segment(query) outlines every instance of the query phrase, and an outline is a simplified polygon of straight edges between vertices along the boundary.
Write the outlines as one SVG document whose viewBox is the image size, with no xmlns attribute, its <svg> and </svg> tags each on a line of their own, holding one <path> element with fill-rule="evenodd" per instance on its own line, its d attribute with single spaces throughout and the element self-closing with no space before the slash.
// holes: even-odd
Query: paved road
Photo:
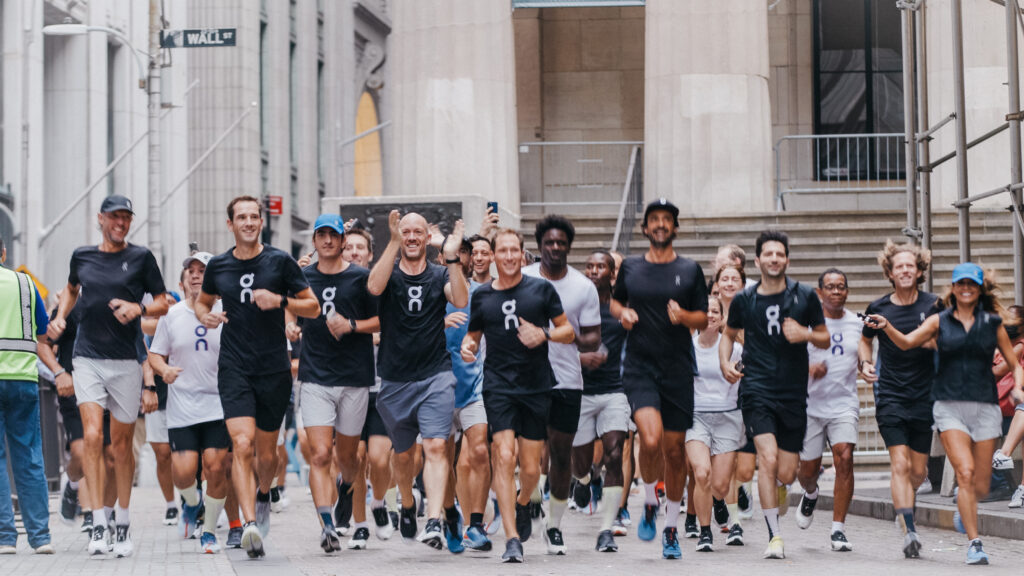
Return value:
<svg viewBox="0 0 1024 576">
<path fill-rule="evenodd" d="M 283 513 L 273 515 L 265 560 L 251 561 L 238 549 L 212 556 L 198 554 L 198 540 L 180 541 L 175 528 L 162 526 L 163 505 L 157 488 L 148 486 L 138 488 L 132 502 L 134 556 L 124 559 L 87 557 L 85 535 L 77 532 L 77 526 L 62 525 L 55 512 L 50 518 L 57 555 L 33 556 L 22 536 L 17 556 L 0 556 L 0 574 L 35 576 L 109 574 L 157 576 L 165 574 L 197 576 L 209 574 L 280 575 L 402 574 L 499 575 L 577 574 L 596 575 L 701 573 L 705 567 L 710 575 L 742 573 L 831 576 L 899 573 L 903 576 L 963 573 L 966 537 L 952 532 L 925 528 L 920 533 L 925 546 L 922 560 L 905 561 L 900 550 L 901 536 L 891 522 L 857 517 L 848 518 L 847 532 L 856 549 L 850 553 L 832 553 L 827 546 L 831 512 L 822 512 L 808 531 L 797 529 L 790 513 L 781 520 L 788 558 L 779 562 L 760 559 L 766 543 L 766 531 L 759 513 L 745 523 L 747 547 L 726 547 L 721 536 L 714 554 L 694 553 L 692 540 L 683 540 L 683 560 L 671 562 L 660 559 L 660 543 L 638 541 L 634 524 L 628 537 L 619 538 L 620 551 L 612 555 L 593 551 L 599 519 L 568 511 L 563 522 L 569 556 L 547 557 L 538 531 L 525 546 L 527 563 L 519 566 L 501 565 L 498 559 L 504 544 L 500 534 L 495 538 L 495 551 L 487 554 L 466 553 L 460 556 L 434 551 L 420 544 L 405 544 L 398 534 L 384 543 L 371 536 L 370 549 L 326 556 L 318 547 L 319 529 L 307 491 L 293 483 L 289 493 L 291 504 Z M 989 538 L 984 542 L 994 564 L 985 570 L 1003 574 L 1024 565 L 1024 549 L 1019 541 Z M 632 497 L 633 518 L 638 517 L 642 496 Z M 56 510 L 57 500 L 52 500 L 51 509 Z"/>
</svg>

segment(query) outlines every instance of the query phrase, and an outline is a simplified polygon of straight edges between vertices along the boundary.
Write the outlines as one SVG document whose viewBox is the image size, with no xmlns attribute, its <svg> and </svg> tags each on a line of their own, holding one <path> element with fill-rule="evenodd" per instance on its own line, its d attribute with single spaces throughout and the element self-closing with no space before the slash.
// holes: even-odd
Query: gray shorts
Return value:
<svg viewBox="0 0 1024 576">
<path fill-rule="evenodd" d="M 590 443 L 601 437 L 606 433 L 613 431 L 628 432 L 631 419 L 630 404 L 624 392 L 589 395 L 582 395 L 579 422 L 572 446 L 582 446 Z"/>
<path fill-rule="evenodd" d="M 73 357 L 74 376 L 73 380 L 78 405 L 91 402 L 109 410 L 112 417 L 122 423 L 129 424 L 137 420 L 141 403 L 142 382 L 143 378 L 141 365 L 135 360 L 117 360 Z"/>
<path fill-rule="evenodd" d="M 311 383 L 301 383 L 299 405 L 303 427 L 332 426 L 338 434 L 345 436 L 360 436 L 366 417 L 369 398 L 369 387 L 327 386 Z"/>
<path fill-rule="evenodd" d="M 166 410 L 158 410 L 145 415 L 146 441 L 150 443 L 169 443 L 168 428 L 166 414 Z"/>
<path fill-rule="evenodd" d="M 856 444 L 858 438 L 859 416 L 854 414 L 848 414 L 833 418 L 821 418 L 808 416 L 803 448 L 800 453 L 800 461 L 812 461 L 821 458 L 824 452 L 826 439 L 831 447 L 842 443 Z"/>
<path fill-rule="evenodd" d="M 950 430 L 959 430 L 968 434 L 974 442 L 978 442 L 995 438 L 1002 436 L 1002 414 L 999 404 L 969 401 L 936 401 L 933 406 L 934 423 L 940 433 Z"/>
<path fill-rule="evenodd" d="M 455 410 L 452 425 L 452 433 L 458 432 L 462 432 L 476 425 L 487 424 L 486 410 L 482 399 L 480 399 Z"/>
<path fill-rule="evenodd" d="M 454 410 L 454 391 L 457 379 L 449 369 L 423 380 L 404 382 L 384 380 L 377 398 L 377 409 L 387 429 L 396 453 L 402 453 L 414 446 L 418 435 L 425 439 L 441 438 L 446 440 L 451 433 Z"/>
<path fill-rule="evenodd" d="M 736 451 L 746 443 L 742 413 L 739 409 L 723 412 L 694 412 L 693 427 L 686 432 L 686 443 L 693 441 L 702 443 L 709 447 L 712 456 Z"/>
</svg>

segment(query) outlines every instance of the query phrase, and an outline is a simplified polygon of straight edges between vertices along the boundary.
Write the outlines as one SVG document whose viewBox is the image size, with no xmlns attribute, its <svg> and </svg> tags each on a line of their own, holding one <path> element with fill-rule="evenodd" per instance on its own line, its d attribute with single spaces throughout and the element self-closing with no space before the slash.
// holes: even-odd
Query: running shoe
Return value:
<svg viewBox="0 0 1024 576">
<path fill-rule="evenodd" d="M 383 540 L 387 540 L 394 534 L 394 528 L 392 524 L 386 507 L 381 507 L 371 509 L 375 525 L 375 532 L 378 539 Z"/>
<path fill-rule="evenodd" d="M 592 500 L 592 494 L 590 484 L 584 484 L 575 480 L 572 492 L 572 500 L 578 510 L 586 512 L 590 507 Z"/>
<path fill-rule="evenodd" d="M 211 532 L 204 531 L 201 535 L 200 538 L 201 549 L 204 554 L 214 554 L 220 552 L 221 548 L 217 541 L 215 534 Z"/>
<path fill-rule="evenodd" d="M 443 550 L 444 535 L 440 520 L 436 518 L 432 518 L 427 520 L 425 527 L 421 533 L 416 538 L 416 540 L 425 544 L 436 550 Z"/>
<path fill-rule="evenodd" d="M 527 506 L 529 507 L 531 519 L 538 519 L 544 517 L 543 505 L 543 501 L 535 501 L 531 500 Z"/>
<path fill-rule="evenodd" d="M 1019 485 L 1016 489 L 1012 496 L 1008 505 L 1009 508 L 1021 508 L 1024 504 L 1024 485 Z"/>
<path fill-rule="evenodd" d="M 751 483 L 747 482 L 739 485 L 737 491 L 737 496 L 738 514 L 741 519 L 750 519 L 753 515 L 753 508 L 750 490 Z"/>
<path fill-rule="evenodd" d="M 697 552 L 713 552 L 713 535 L 709 532 L 705 532 L 700 535 L 696 547 Z"/>
<path fill-rule="evenodd" d="M 107 527 L 102 525 L 96 525 L 91 532 L 91 538 L 88 547 L 88 551 L 90 555 L 105 555 L 108 551 L 107 539 L 106 534 Z"/>
<path fill-rule="evenodd" d="M 516 502 L 516 515 L 515 522 L 516 530 L 518 534 L 520 543 L 528 541 L 532 533 L 532 519 L 529 505 L 521 505 Z"/>
<path fill-rule="evenodd" d="M 270 500 L 262 501 L 257 498 L 255 505 L 255 521 L 262 537 L 266 537 L 269 532 L 270 517 L 271 511 L 271 504 Z"/>
<path fill-rule="evenodd" d="M 388 514 L 391 521 L 392 527 L 395 531 L 399 529 L 400 519 L 399 513 L 396 506 L 396 509 L 389 509 Z"/>
<path fill-rule="evenodd" d="M 488 537 L 485 529 L 481 526 L 475 525 L 471 525 L 466 531 L 463 541 L 464 547 L 474 551 L 486 552 L 492 550 L 492 544 Z"/>
<path fill-rule="evenodd" d="M 244 524 L 240 545 L 245 550 L 249 558 L 259 558 L 264 556 L 263 539 L 260 530 L 255 522 L 251 521 Z"/>
<path fill-rule="evenodd" d="M 348 549 L 360 550 L 368 548 L 367 547 L 369 536 L 369 530 L 364 526 L 359 526 L 355 531 L 347 544 Z"/>
<path fill-rule="evenodd" d="M 519 538 L 512 538 L 506 541 L 506 550 L 502 556 L 502 563 L 522 563 L 524 559 L 523 556 L 523 547 Z"/>
<path fill-rule="evenodd" d="M 83 521 L 80 528 L 80 532 L 83 532 L 91 534 L 93 530 L 93 511 L 84 511 L 83 514 Z"/>
<path fill-rule="evenodd" d="M 547 553 L 550 555 L 565 555 L 567 551 L 560 528 L 552 527 L 543 532 L 544 539 L 547 549 Z"/>
<path fill-rule="evenodd" d="M 926 477 L 918 488 L 916 492 L 918 494 L 929 494 L 933 492 L 933 486 L 929 478 Z"/>
<path fill-rule="evenodd" d="M 130 557 L 133 552 L 133 545 L 130 536 L 129 526 L 120 524 L 116 526 L 116 539 L 114 545 L 113 552 L 117 558 Z"/>
<path fill-rule="evenodd" d="M 275 513 L 279 513 L 283 510 L 283 506 L 281 502 L 280 492 L 278 487 L 272 486 L 270 490 L 271 511 Z"/>
<path fill-rule="evenodd" d="M 226 547 L 233 548 L 239 549 L 241 546 L 243 531 L 242 526 L 229 528 L 228 537 L 226 541 Z"/>
<path fill-rule="evenodd" d="M 916 533 L 917 532 L 907 532 L 904 538 L 903 551 L 905 558 L 919 558 L 922 545 Z"/>
<path fill-rule="evenodd" d="M 494 535 L 502 526 L 500 510 L 496 499 L 492 499 L 493 513 L 493 519 L 485 525 L 485 530 L 488 535 Z"/>
<path fill-rule="evenodd" d="M 176 526 L 179 522 L 179 511 L 177 507 L 171 507 L 166 509 L 165 516 L 163 521 L 164 525 L 171 526 Z"/>
<path fill-rule="evenodd" d="M 730 529 L 726 541 L 726 546 L 744 546 L 743 536 L 744 532 L 740 524 L 735 522 Z"/>
<path fill-rule="evenodd" d="M 326 554 L 341 550 L 341 548 L 338 536 L 333 526 L 331 525 L 325 525 L 322 530 L 320 541 L 320 546 Z"/>
<path fill-rule="evenodd" d="M 694 516 L 687 514 L 684 523 L 684 534 L 686 538 L 691 539 L 698 538 L 700 532 L 699 531 L 697 524 L 696 516 Z"/>
<path fill-rule="evenodd" d="M 776 536 L 771 539 L 767 548 L 764 553 L 763 557 L 767 559 L 785 559 L 783 539 L 779 536 Z"/>
<path fill-rule="evenodd" d="M 62 495 L 61 499 L 60 516 L 62 521 L 68 524 L 73 523 L 76 516 L 78 505 L 78 490 L 70 488 L 70 483 L 66 483 Z"/>
<path fill-rule="evenodd" d="M 186 504 L 182 509 L 181 520 L 179 524 L 179 533 L 183 539 L 189 539 L 194 537 L 196 533 L 198 524 L 198 514 L 200 505 L 190 506 Z"/>
<path fill-rule="evenodd" d="M 712 508 L 713 514 L 713 519 L 716 525 L 724 532 L 728 531 L 730 516 L 728 508 L 724 500 L 714 499 Z"/>
<path fill-rule="evenodd" d="M 778 505 L 778 513 L 780 517 L 785 515 L 789 508 L 788 495 L 788 488 L 785 484 L 777 487 Z"/>
<path fill-rule="evenodd" d="M 811 500 L 806 497 L 806 493 L 801 497 L 796 516 L 796 523 L 800 529 L 806 529 L 812 524 L 814 511 L 817 503 L 817 499 Z"/>
<path fill-rule="evenodd" d="M 1002 453 L 1001 449 L 997 449 L 994 453 L 992 459 L 992 466 L 993 470 L 1014 470 L 1014 464 L 1012 459 Z"/>
<path fill-rule="evenodd" d="M 839 552 L 845 552 L 852 551 L 853 547 L 843 532 L 839 530 L 832 532 L 830 539 L 831 541 L 831 550 Z"/>
<path fill-rule="evenodd" d="M 676 527 L 666 527 L 663 531 L 662 539 L 663 553 L 663 559 L 677 559 L 681 558 L 681 549 L 678 540 L 677 530 Z"/>
<path fill-rule="evenodd" d="M 334 508 L 335 524 L 339 528 L 343 526 L 348 527 L 350 519 L 352 515 L 353 505 L 351 486 L 349 483 L 336 482 L 336 486 L 338 497 Z"/>
<path fill-rule="evenodd" d="M 617 519 L 620 521 L 623 526 L 627 527 L 631 525 L 631 517 L 629 512 L 626 507 L 621 507 L 618 513 Z"/>
<path fill-rule="evenodd" d="M 603 499 L 603 481 L 601 476 L 595 475 L 590 483 L 590 487 L 592 494 L 591 500 L 594 505 L 595 509 L 598 503 Z"/>
<path fill-rule="evenodd" d="M 966 534 L 966 530 L 961 518 L 959 511 L 955 511 L 953 518 L 953 526 L 956 531 L 962 534 Z"/>
<path fill-rule="evenodd" d="M 980 539 L 976 539 L 971 541 L 967 551 L 966 564 L 971 565 L 985 565 L 989 564 L 989 558 L 987 554 L 983 549 L 982 543 Z"/>
<path fill-rule="evenodd" d="M 612 529 L 613 536 L 626 536 L 628 533 L 628 527 L 624 524 L 620 514 L 613 522 Z"/>
<path fill-rule="evenodd" d="M 408 508 L 402 507 L 400 510 L 400 531 L 402 536 L 405 540 L 410 541 L 416 538 L 417 527 L 416 512 L 416 507 L 413 506 Z"/>
<path fill-rule="evenodd" d="M 613 530 L 604 530 L 599 533 L 595 549 L 599 552 L 617 552 L 618 548 L 614 538 Z"/>
<path fill-rule="evenodd" d="M 655 504 L 645 504 L 644 508 L 644 512 L 639 525 L 637 533 L 639 539 L 646 541 L 650 541 L 654 539 L 656 535 L 656 521 L 659 505 Z"/>
<path fill-rule="evenodd" d="M 443 524 L 446 543 L 449 551 L 454 554 L 461 554 L 465 549 L 461 532 L 461 529 L 458 522 L 453 522 L 445 521 Z"/>
</svg>

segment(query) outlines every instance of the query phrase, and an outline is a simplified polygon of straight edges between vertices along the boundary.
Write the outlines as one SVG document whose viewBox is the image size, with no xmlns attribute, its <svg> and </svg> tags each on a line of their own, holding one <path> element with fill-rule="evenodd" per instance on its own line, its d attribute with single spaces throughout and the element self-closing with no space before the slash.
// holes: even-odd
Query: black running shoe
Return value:
<svg viewBox="0 0 1024 576">
<path fill-rule="evenodd" d="M 843 532 L 839 530 L 832 532 L 830 539 L 832 550 L 840 552 L 852 551 L 853 547 Z"/>
<path fill-rule="evenodd" d="M 83 517 L 83 521 L 79 532 L 84 532 L 90 534 L 90 538 L 92 533 L 93 527 L 93 511 L 84 511 L 82 515 Z"/>
<path fill-rule="evenodd" d="M 78 490 L 70 488 L 70 483 L 66 483 L 62 495 L 61 502 L 60 515 L 62 520 L 67 523 L 71 523 L 75 520 L 78 504 Z"/>
<path fill-rule="evenodd" d="M 685 519 L 684 526 L 685 537 L 691 539 L 698 538 L 700 532 L 699 531 L 697 524 L 696 516 L 687 514 Z"/>
<path fill-rule="evenodd" d="M 590 505 L 592 498 L 592 494 L 590 484 L 584 484 L 575 480 L 572 493 L 573 500 L 576 506 L 580 510 L 586 510 Z"/>
<path fill-rule="evenodd" d="M 713 536 L 709 531 L 705 531 L 700 534 L 696 548 L 696 552 L 713 552 Z"/>
<path fill-rule="evenodd" d="M 542 501 L 531 501 L 528 505 L 530 509 L 530 515 L 532 519 L 538 519 L 544 516 Z"/>
<path fill-rule="evenodd" d="M 416 507 L 414 506 L 408 508 L 402 507 L 400 514 L 400 531 L 403 538 L 407 540 L 414 540 L 417 535 L 417 524 Z"/>
<path fill-rule="evenodd" d="M 743 529 L 739 523 L 735 523 L 730 529 L 727 537 L 726 544 L 728 546 L 744 546 L 743 535 Z"/>
<path fill-rule="evenodd" d="M 163 521 L 164 525 L 173 526 L 178 524 L 179 520 L 179 511 L 177 507 L 171 507 L 166 509 L 165 513 L 165 517 Z"/>
<path fill-rule="evenodd" d="M 743 511 L 747 511 L 751 509 L 751 500 L 744 485 L 739 485 L 737 492 L 737 505 L 739 509 Z"/>
<path fill-rule="evenodd" d="M 521 543 L 528 540 L 532 532 L 532 519 L 529 505 L 521 505 L 517 503 L 516 506 L 516 515 L 515 522 L 516 530 L 519 536 L 519 542 Z"/>
<path fill-rule="evenodd" d="M 604 530 L 599 533 L 597 541 L 596 550 L 599 552 L 617 552 L 618 548 L 611 530 Z"/>
<path fill-rule="evenodd" d="M 550 555 L 565 555 L 567 551 L 562 534 L 559 528 L 552 527 L 543 532 L 544 539 L 547 547 L 547 553 Z"/>
<path fill-rule="evenodd" d="M 523 563 L 523 547 L 519 538 L 512 538 L 506 541 L 506 550 L 502 557 L 502 562 L 507 563 Z"/>
<path fill-rule="evenodd" d="M 243 528 L 240 526 L 229 528 L 228 537 L 226 543 L 226 547 L 240 549 L 242 540 Z"/>
<path fill-rule="evenodd" d="M 353 505 L 351 485 L 348 483 L 336 482 L 336 486 L 338 497 L 334 510 L 335 525 L 339 527 L 343 526 L 348 527 L 350 519 L 352 515 Z"/>
<path fill-rule="evenodd" d="M 415 538 L 419 541 L 437 550 L 443 550 L 445 537 L 444 539 L 443 529 L 440 520 L 436 518 L 431 518 L 427 520 L 424 530 Z"/>
<path fill-rule="evenodd" d="M 724 500 L 714 499 L 713 497 L 713 517 L 715 522 L 719 527 L 727 530 L 728 527 L 730 513 Z"/>
</svg>

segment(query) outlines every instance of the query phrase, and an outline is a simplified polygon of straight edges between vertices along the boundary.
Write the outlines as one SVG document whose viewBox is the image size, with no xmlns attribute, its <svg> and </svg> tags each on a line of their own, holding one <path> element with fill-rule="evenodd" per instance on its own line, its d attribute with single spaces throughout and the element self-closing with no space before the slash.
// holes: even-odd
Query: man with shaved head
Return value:
<svg viewBox="0 0 1024 576">
<path fill-rule="evenodd" d="M 459 512 L 453 507 L 442 521 L 442 508 L 449 472 L 445 443 L 451 431 L 456 382 L 446 344 L 444 329 L 447 301 L 459 309 L 468 305 L 468 287 L 458 254 L 463 236 L 463 222 L 457 219 L 452 233 L 442 247 L 446 268 L 427 262 L 426 251 L 430 238 L 426 220 L 418 214 L 410 213 L 401 218 L 397 209 L 389 214 L 390 241 L 368 277 L 368 291 L 379 298 L 381 341 L 378 357 L 378 371 L 382 386 L 377 397 L 377 409 L 388 430 L 395 451 L 394 466 L 402 501 L 400 531 L 406 540 L 416 539 L 440 550 L 445 540 L 443 530 L 458 531 Z M 427 523 L 422 533 L 416 535 L 416 506 L 411 485 L 416 474 L 414 459 L 417 436 L 422 436 L 424 459 L 423 479 L 428 500 Z"/>
</svg>

